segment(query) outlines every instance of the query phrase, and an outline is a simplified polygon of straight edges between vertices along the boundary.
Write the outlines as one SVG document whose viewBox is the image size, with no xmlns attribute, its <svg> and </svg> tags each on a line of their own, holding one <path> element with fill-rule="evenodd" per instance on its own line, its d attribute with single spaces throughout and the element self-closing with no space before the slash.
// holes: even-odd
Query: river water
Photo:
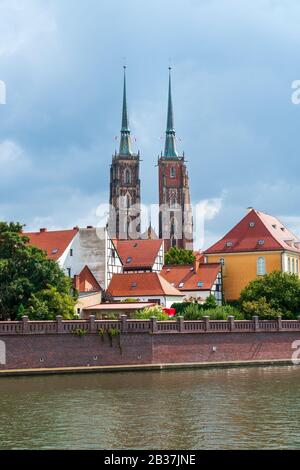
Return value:
<svg viewBox="0 0 300 470">
<path fill-rule="evenodd" d="M 0 378 L 0 449 L 207 449 L 283 449 L 300 448 L 300 366 L 295 366 L 275 367 L 142 372 L 47 376 L 10 378 Z"/>
</svg>

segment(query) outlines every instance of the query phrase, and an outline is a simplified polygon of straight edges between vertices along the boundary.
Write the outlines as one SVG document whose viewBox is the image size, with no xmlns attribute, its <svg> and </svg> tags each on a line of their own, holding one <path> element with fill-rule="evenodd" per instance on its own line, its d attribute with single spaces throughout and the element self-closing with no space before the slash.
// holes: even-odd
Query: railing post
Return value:
<svg viewBox="0 0 300 470">
<path fill-rule="evenodd" d="M 22 330 L 23 334 L 27 334 L 29 331 L 29 327 L 28 323 L 29 319 L 28 316 L 23 316 L 22 319 Z"/>
<path fill-rule="evenodd" d="M 282 317 L 280 316 L 278 316 L 277 321 L 277 329 L 278 331 L 282 331 Z"/>
<path fill-rule="evenodd" d="M 121 333 L 123 333 L 127 332 L 128 328 L 127 330 L 127 316 L 126 314 L 122 314 L 121 317 Z"/>
<path fill-rule="evenodd" d="M 233 331 L 235 329 L 234 316 L 228 316 L 229 328 L 230 331 Z"/>
<path fill-rule="evenodd" d="M 90 333 L 94 333 L 96 332 L 95 315 L 90 315 L 89 318 Z"/>
<path fill-rule="evenodd" d="M 62 333 L 63 331 L 62 316 L 60 315 L 58 316 L 56 316 L 57 328 L 57 333 Z"/>
<path fill-rule="evenodd" d="M 157 318 L 154 316 L 150 318 L 150 330 L 152 333 L 156 333 L 157 331 Z"/>
<path fill-rule="evenodd" d="M 209 331 L 210 329 L 210 323 L 209 321 L 210 317 L 208 316 L 204 316 L 203 319 L 205 323 L 205 331 Z"/>
<path fill-rule="evenodd" d="M 259 329 L 259 317 L 257 316 L 253 316 L 252 319 L 254 323 L 254 331 L 258 331 Z"/>
<path fill-rule="evenodd" d="M 184 321 L 184 317 L 181 316 L 177 317 L 178 327 L 178 329 L 179 333 L 183 333 L 185 328 Z"/>
</svg>

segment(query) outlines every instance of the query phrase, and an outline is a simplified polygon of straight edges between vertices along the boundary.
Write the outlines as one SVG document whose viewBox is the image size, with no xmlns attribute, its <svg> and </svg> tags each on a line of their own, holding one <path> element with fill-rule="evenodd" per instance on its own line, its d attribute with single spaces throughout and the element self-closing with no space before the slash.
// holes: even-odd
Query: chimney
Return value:
<svg viewBox="0 0 300 470">
<path fill-rule="evenodd" d="M 195 259 L 193 264 L 194 270 L 195 275 L 198 272 L 200 264 L 200 258 L 199 256 L 198 258 L 196 254 Z"/>
<path fill-rule="evenodd" d="M 47 232 L 47 228 L 40 228 L 40 233 L 43 233 Z"/>
</svg>

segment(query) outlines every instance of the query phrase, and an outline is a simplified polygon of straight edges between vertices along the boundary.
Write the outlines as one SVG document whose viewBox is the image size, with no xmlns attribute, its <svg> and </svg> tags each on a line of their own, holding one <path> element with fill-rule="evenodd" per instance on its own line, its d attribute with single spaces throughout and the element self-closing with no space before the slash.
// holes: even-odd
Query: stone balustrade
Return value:
<svg viewBox="0 0 300 470">
<path fill-rule="evenodd" d="M 154 317 L 149 320 L 140 320 L 128 319 L 126 315 L 122 315 L 119 320 L 96 320 L 94 316 L 90 316 L 89 320 L 63 320 L 62 317 L 57 317 L 55 321 L 29 321 L 25 315 L 21 321 L 6 321 L 0 322 L 0 335 L 33 335 L 70 334 L 75 333 L 79 330 L 84 330 L 89 334 L 94 334 L 106 332 L 112 329 L 117 329 L 122 333 L 147 333 L 156 334 L 185 333 L 189 334 L 194 333 L 238 333 L 300 331 L 300 316 L 298 320 L 283 320 L 279 318 L 275 320 L 260 320 L 257 316 L 250 320 L 236 320 L 231 316 L 226 320 L 211 320 L 206 316 L 202 320 L 186 321 L 180 316 L 175 320 L 159 321 Z"/>
</svg>

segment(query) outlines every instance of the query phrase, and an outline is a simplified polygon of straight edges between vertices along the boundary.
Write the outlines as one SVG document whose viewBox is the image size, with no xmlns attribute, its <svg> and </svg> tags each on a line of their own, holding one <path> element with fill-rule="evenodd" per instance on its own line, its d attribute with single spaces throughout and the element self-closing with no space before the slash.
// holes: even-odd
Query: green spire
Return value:
<svg viewBox="0 0 300 470">
<path fill-rule="evenodd" d="M 169 67 L 169 86 L 168 105 L 167 124 L 166 135 L 164 155 L 166 157 L 178 157 L 178 154 L 176 149 L 175 132 L 174 125 L 173 106 L 172 101 L 171 78 L 171 67 Z"/>
<path fill-rule="evenodd" d="M 122 122 L 120 145 L 119 155 L 130 155 L 132 154 L 131 143 L 131 139 L 129 125 L 127 106 L 126 87 L 126 66 L 124 66 L 124 78 L 123 99 Z"/>
</svg>

